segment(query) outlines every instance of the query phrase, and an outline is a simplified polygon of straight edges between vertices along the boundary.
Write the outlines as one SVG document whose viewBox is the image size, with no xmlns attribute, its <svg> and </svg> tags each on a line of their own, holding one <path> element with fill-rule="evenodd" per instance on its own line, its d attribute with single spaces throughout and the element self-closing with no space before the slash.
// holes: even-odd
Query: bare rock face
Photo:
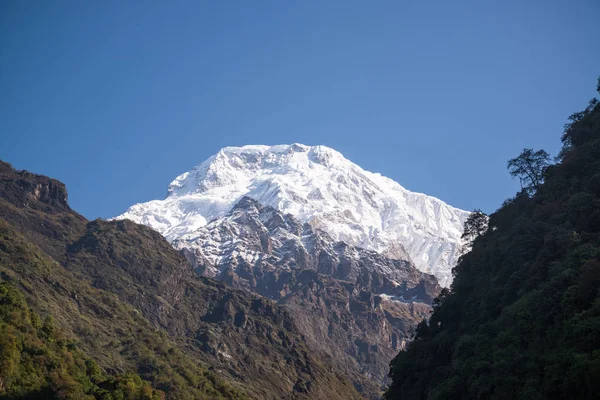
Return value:
<svg viewBox="0 0 600 400">
<path fill-rule="evenodd" d="M 195 267 L 199 274 L 216 278 L 235 287 L 251 291 L 276 301 L 290 311 L 298 328 L 313 348 L 328 355 L 339 368 L 352 379 L 356 387 L 364 393 L 374 395 L 385 383 L 389 362 L 405 343 L 412 327 L 428 315 L 433 298 L 439 293 L 440 288 L 434 276 L 418 271 L 408 256 L 401 260 L 388 258 L 378 253 L 335 241 L 327 233 L 267 206 L 263 206 L 249 197 L 244 197 L 224 216 L 213 221 L 195 233 L 193 238 L 184 236 L 172 242 Z M 243 323 L 244 318 L 229 311 L 229 317 Z"/>
<path fill-rule="evenodd" d="M 62 182 L 40 175 L 33 174 L 26 171 L 21 171 L 16 175 L 11 165 L 0 160 L 0 179 L 3 183 L 0 187 L 0 195 L 4 198 L 14 203 L 30 208 L 41 208 L 44 212 L 52 209 L 46 206 L 56 207 L 63 209 L 69 209 L 67 198 L 67 191 L 65 186 Z"/>
</svg>

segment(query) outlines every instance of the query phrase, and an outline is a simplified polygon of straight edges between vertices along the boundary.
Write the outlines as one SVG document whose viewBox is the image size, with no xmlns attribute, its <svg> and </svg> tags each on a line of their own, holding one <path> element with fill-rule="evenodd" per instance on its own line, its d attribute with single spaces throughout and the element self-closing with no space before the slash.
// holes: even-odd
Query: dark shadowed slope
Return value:
<svg viewBox="0 0 600 400">
<path fill-rule="evenodd" d="M 523 191 L 512 199 L 507 200 L 499 210 L 490 216 L 488 232 L 474 241 L 473 250 L 458 264 L 450 293 L 443 293 L 434 305 L 434 311 L 429 322 L 419 325 L 415 339 L 406 352 L 401 352 L 391 364 L 393 383 L 386 394 L 388 399 L 594 399 L 600 392 L 600 108 L 593 100 L 585 112 L 575 114 L 563 138 L 564 146 L 560 162 L 547 168 L 544 175 L 545 181 L 532 196 Z"/>
</svg>

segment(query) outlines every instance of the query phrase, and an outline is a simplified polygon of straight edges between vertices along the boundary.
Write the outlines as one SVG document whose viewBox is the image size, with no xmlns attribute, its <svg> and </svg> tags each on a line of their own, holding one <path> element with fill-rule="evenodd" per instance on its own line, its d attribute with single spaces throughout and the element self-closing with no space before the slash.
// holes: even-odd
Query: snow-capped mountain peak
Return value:
<svg viewBox="0 0 600 400">
<path fill-rule="evenodd" d="M 450 206 L 438 199 L 423 194 L 410 192 L 391 179 L 364 170 L 333 149 L 323 146 L 308 146 L 300 144 L 270 146 L 256 145 L 224 148 L 190 171 L 179 176 L 169 185 L 167 198 L 134 205 L 118 218 L 127 218 L 156 229 L 171 241 L 184 237 L 193 239 L 194 233 L 211 221 L 224 215 L 243 197 L 247 196 L 266 206 L 270 206 L 326 232 L 335 240 L 380 252 L 391 258 L 404 257 L 404 248 L 419 269 L 435 275 L 444 287 L 451 282 L 451 270 L 459 256 L 462 228 L 468 212 Z"/>
</svg>

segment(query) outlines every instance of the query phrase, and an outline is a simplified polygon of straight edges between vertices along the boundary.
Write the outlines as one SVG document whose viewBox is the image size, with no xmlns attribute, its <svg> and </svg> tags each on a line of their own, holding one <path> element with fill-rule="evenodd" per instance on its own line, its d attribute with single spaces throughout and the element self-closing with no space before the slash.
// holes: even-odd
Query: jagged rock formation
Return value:
<svg viewBox="0 0 600 400">
<path fill-rule="evenodd" d="M 173 242 L 174 247 L 183 252 L 200 274 L 214 277 L 235 287 L 248 290 L 277 301 L 290 310 L 299 329 L 307 339 L 312 348 L 329 355 L 332 361 L 352 379 L 357 387 L 367 393 L 375 393 L 384 382 L 390 360 L 406 341 L 412 327 L 428 315 L 431 302 L 440 289 L 434 277 L 418 271 L 406 254 L 404 260 L 390 259 L 378 253 L 334 241 L 328 234 L 306 223 L 301 223 L 290 214 L 285 215 L 270 206 L 265 207 L 249 197 L 244 197 L 227 214 L 196 231 L 189 237 L 185 235 Z"/>
</svg>

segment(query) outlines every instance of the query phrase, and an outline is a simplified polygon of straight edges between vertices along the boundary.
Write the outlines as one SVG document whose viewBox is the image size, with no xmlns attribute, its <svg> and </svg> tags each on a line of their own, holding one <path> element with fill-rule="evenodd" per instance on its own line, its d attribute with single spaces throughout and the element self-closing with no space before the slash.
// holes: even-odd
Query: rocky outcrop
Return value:
<svg viewBox="0 0 600 400">
<path fill-rule="evenodd" d="M 214 221 L 195 233 L 193 239 L 185 236 L 173 242 L 196 268 L 199 274 L 214 277 L 235 287 L 251 291 L 276 301 L 290 311 L 298 328 L 306 338 L 311 347 L 328 355 L 333 362 L 351 378 L 359 390 L 374 396 L 385 381 L 390 361 L 406 341 L 413 327 L 428 315 L 432 301 L 440 289 L 435 277 L 418 271 L 408 256 L 403 260 L 387 258 L 378 253 L 334 241 L 327 233 L 300 222 L 289 214 L 285 215 L 271 207 L 263 206 L 251 198 L 244 197 L 225 216 Z M 230 319 L 235 317 L 228 312 Z"/>
<path fill-rule="evenodd" d="M 13 203 L 19 204 L 25 207 L 38 208 L 44 211 L 50 211 L 54 208 L 65 209 L 69 209 L 67 191 L 63 183 L 45 176 L 30 173 L 26 171 L 15 171 L 9 163 L 0 161 L 0 180 L 2 183 L 0 186 L 0 196 L 8 200 Z"/>
</svg>

